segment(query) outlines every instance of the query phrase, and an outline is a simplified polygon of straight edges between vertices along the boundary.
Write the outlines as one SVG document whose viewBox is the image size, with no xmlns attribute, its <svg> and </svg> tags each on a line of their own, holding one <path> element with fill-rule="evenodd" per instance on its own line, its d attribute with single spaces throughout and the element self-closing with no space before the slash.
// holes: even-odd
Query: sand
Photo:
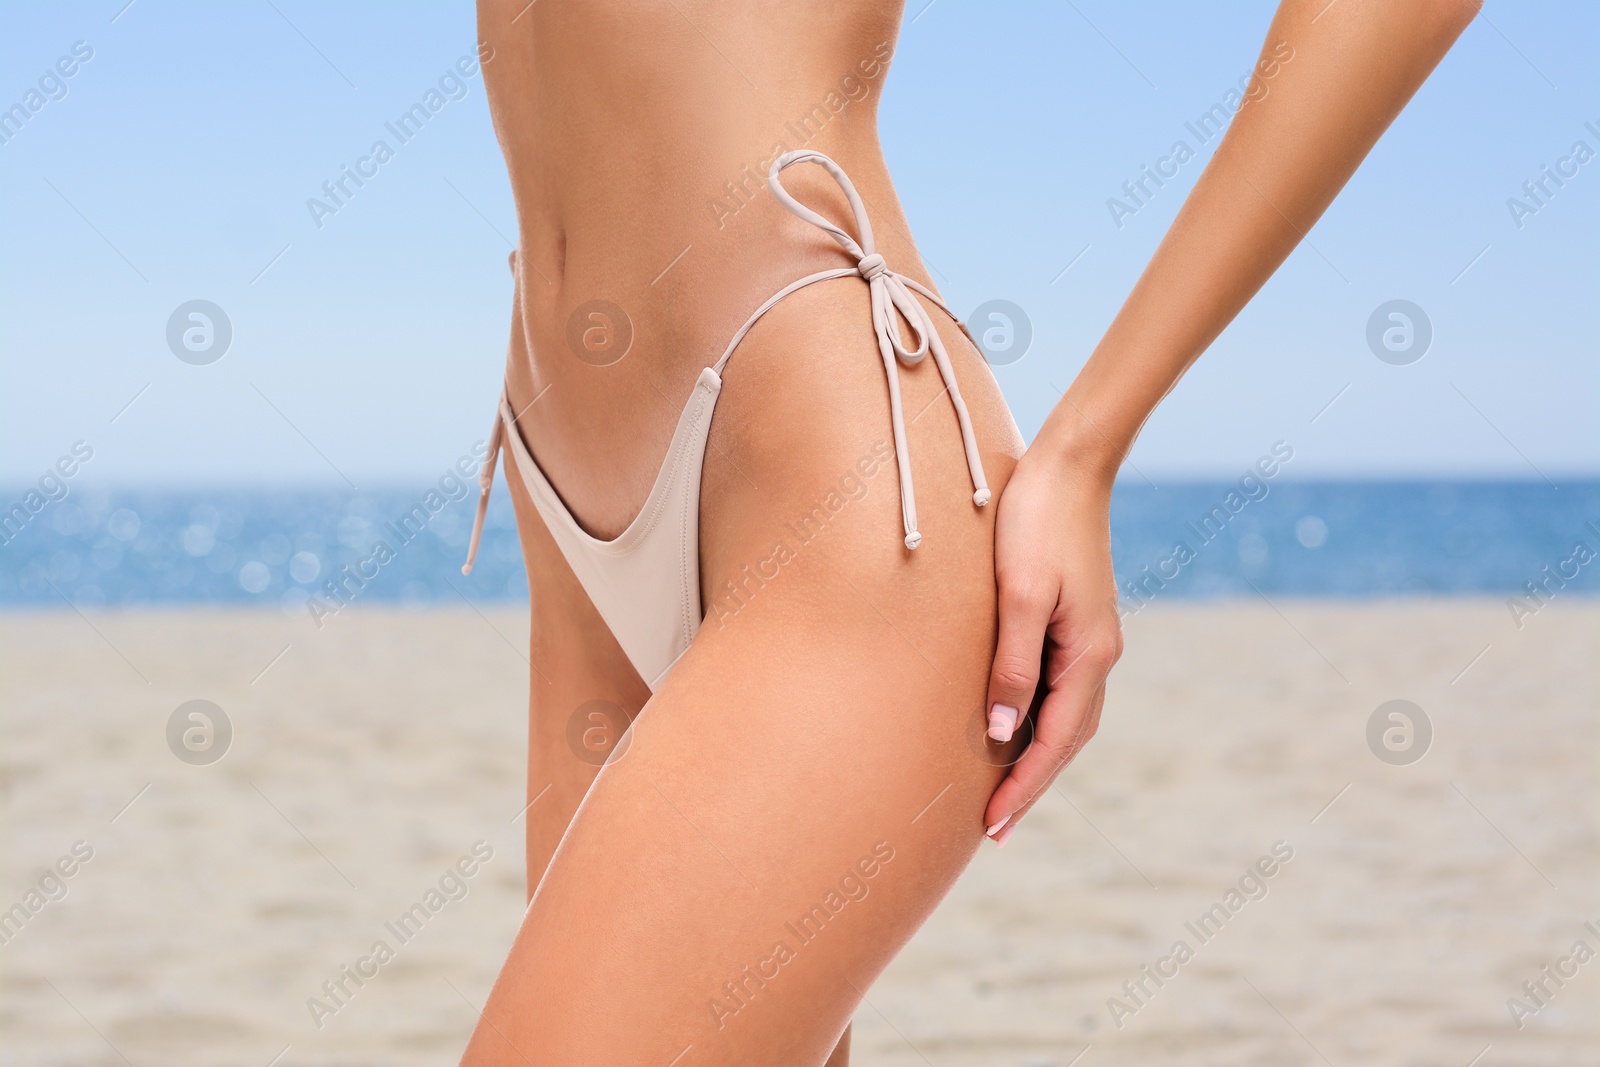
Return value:
<svg viewBox="0 0 1600 1067">
<path fill-rule="evenodd" d="M 1467 600 L 1344 605 L 1322 602 L 1154 605 L 1132 619 L 1098 739 L 1000 852 L 987 846 L 939 911 L 872 991 L 857 1017 L 855 1062 L 862 1065 L 1383 1064 L 1525 1065 L 1587 1063 L 1600 1048 L 1600 959 L 1562 964 L 1579 939 L 1600 951 L 1596 674 L 1600 605 L 1556 602 L 1517 629 L 1502 602 Z M 58 860 L 71 877 L 46 879 L 37 908 L 0 949 L 0 1064 L 389 1065 L 454 1063 L 520 917 L 525 616 L 515 610 L 345 612 L 319 633 L 281 614 L 190 610 L 3 615 L 4 863 L 0 909 L 22 902 Z M 227 756 L 210 766 L 181 763 L 166 745 L 168 716 L 192 698 L 221 705 L 235 729 Z M 1368 750 L 1368 716 L 1389 699 L 1413 700 L 1430 718 L 1434 738 L 1420 762 L 1391 766 Z M 463 899 L 448 902 L 404 945 L 385 928 L 481 841 Z M 318 1029 L 305 1002 L 384 937 L 396 955 Z M 1548 965 L 1578 972 L 1537 1004 L 1522 991 Z M 1199 933 L 1188 926 L 1217 904 L 1226 918 Z M 1146 965 L 1173 975 L 1127 993 Z M 1528 1006 L 1519 1029 L 1506 1002 L 1516 996 Z"/>
</svg>

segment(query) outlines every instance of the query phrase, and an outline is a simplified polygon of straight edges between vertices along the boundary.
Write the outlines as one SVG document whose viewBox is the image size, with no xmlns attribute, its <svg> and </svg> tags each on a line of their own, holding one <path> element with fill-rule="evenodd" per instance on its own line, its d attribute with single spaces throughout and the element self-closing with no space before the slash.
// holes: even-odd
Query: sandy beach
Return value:
<svg viewBox="0 0 1600 1067">
<path fill-rule="evenodd" d="M 1572 1065 L 1600 1050 L 1600 960 L 1572 956 L 1577 941 L 1600 953 L 1600 715 L 1596 703 L 1600 604 L 1556 601 L 1517 627 L 1501 600 L 1340 603 L 1321 601 L 1155 604 L 1131 619 L 1099 737 L 1000 852 L 987 846 L 930 922 L 870 992 L 855 1021 L 856 1064 L 1099 1067 L 1140 1064 Z M 3 616 L 4 862 L 0 903 L 13 916 L 0 949 L 0 1065 L 414 1065 L 455 1063 L 521 915 L 527 619 L 520 610 L 349 610 L 320 631 L 273 611 L 14 612 Z M 224 708 L 233 733 L 225 756 L 212 764 L 184 763 L 168 746 L 173 710 L 197 698 Z M 1422 708 L 1433 735 L 1419 761 L 1386 763 L 1368 745 L 1368 721 L 1379 706 L 1399 698 Z M 383 938 L 396 950 L 337 1010 L 315 1019 L 306 1002 Z M 432 893 L 440 906 L 402 940 L 390 924 Z"/>
</svg>

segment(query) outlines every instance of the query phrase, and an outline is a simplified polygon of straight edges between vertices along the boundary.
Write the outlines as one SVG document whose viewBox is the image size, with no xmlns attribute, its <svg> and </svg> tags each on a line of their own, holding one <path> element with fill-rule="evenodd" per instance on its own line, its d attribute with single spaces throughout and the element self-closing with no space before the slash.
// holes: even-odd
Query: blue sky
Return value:
<svg viewBox="0 0 1600 1067">
<path fill-rule="evenodd" d="M 472 5 L 319 5 L 301 0 L 221 4 L 8 5 L 0 15 L 0 109 L 22 101 L 79 41 L 93 53 L 0 148 L 5 257 L 0 257 L 0 480 L 30 481 L 82 439 L 96 450 L 84 476 L 104 485 L 391 483 L 432 479 L 485 434 L 499 385 L 509 308 L 505 236 L 515 232 L 509 191 L 477 76 L 336 215 L 315 226 L 305 203 L 474 46 Z M 1588 163 L 1519 228 L 1506 203 L 1581 140 L 1600 152 L 1600 86 L 1592 56 L 1600 15 L 1594 4 L 1490 4 L 1299 250 L 1151 420 L 1131 460 L 1151 478 L 1233 478 L 1280 438 L 1296 448 L 1294 477 L 1593 477 L 1600 469 L 1596 348 L 1598 160 Z M 1114 314 L 1216 143 L 1201 147 L 1184 125 L 1222 99 L 1255 60 L 1273 5 L 1015 4 L 913 0 L 880 115 L 886 152 L 919 241 L 939 284 L 959 314 L 997 297 L 1024 307 L 1034 327 L 1032 350 L 996 374 L 1029 438 Z M 234 338 L 220 362 L 194 367 L 172 356 L 165 333 L 174 308 L 197 298 L 225 308 Z M 1393 298 L 1422 306 L 1435 333 L 1425 358 L 1403 367 L 1378 360 L 1365 341 L 1372 311 Z M 1202 151 L 1119 228 L 1106 201 L 1181 138 Z"/>
</svg>

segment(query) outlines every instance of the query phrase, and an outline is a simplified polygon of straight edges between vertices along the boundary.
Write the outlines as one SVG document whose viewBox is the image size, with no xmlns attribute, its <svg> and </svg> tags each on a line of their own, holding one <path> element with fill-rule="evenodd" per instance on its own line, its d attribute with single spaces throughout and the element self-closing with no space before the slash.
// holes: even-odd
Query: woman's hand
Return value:
<svg viewBox="0 0 1600 1067">
<path fill-rule="evenodd" d="M 1031 742 L 989 801 L 985 818 L 988 833 L 1002 846 L 1022 816 L 1094 734 L 1099 723 L 1107 675 L 1122 652 L 1122 639 L 1109 544 L 1110 474 L 1101 473 L 1104 465 L 1090 465 L 1040 441 L 1024 455 L 1000 497 L 995 539 L 999 634 L 988 693 L 989 737 L 1008 742 L 1029 713 L 1035 718 Z"/>
</svg>

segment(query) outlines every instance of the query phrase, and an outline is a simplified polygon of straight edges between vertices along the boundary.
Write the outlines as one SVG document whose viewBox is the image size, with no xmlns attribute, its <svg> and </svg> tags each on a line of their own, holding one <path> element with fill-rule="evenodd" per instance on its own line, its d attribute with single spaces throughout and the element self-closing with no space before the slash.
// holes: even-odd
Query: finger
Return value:
<svg viewBox="0 0 1600 1067">
<path fill-rule="evenodd" d="M 1097 731 L 1105 698 L 1106 689 L 1103 684 L 1095 695 L 1093 710 L 1079 726 L 1068 754 L 1042 788 L 1026 801 L 1007 821 L 1005 827 L 994 835 L 997 847 L 1003 846 L 1022 819 L 1026 816 L 1061 775 L 1075 760 L 1084 747 Z"/>
<path fill-rule="evenodd" d="M 1056 679 L 1039 712 L 1035 734 L 1030 745 L 995 792 L 986 810 L 986 821 L 991 837 L 1016 821 L 1083 746 L 1097 721 L 1098 708 L 1103 701 L 1105 680 L 1111 665 L 1110 657 L 1094 655 L 1093 647 L 1079 654 Z"/>
<path fill-rule="evenodd" d="M 1072 762 L 1087 744 L 1097 734 L 1102 715 L 1106 694 L 1106 686 L 1102 685 L 1096 695 L 1091 716 L 1079 730 L 1075 749 L 1069 758 L 1068 765 Z"/>
<path fill-rule="evenodd" d="M 1106 687 L 1103 683 L 1093 698 L 1091 709 L 1078 726 L 1065 761 L 1056 777 L 1074 762 L 1087 744 L 1096 735 L 1105 699 Z M 1039 800 L 1036 795 L 1017 815 L 1013 821 L 1019 820 Z M 1053 780 L 1045 785 L 1047 789 L 1054 784 Z"/>
<path fill-rule="evenodd" d="M 1051 589 L 1046 593 L 1002 579 L 999 592 L 999 631 L 986 702 L 989 738 L 1001 743 L 1010 741 L 1016 728 L 1033 701 L 1038 683 L 1046 630 L 1057 603 L 1057 590 Z"/>
<path fill-rule="evenodd" d="M 995 838 L 1014 827 L 1082 748 L 1082 728 L 1088 723 L 1097 694 L 1091 693 L 1081 697 L 1056 692 L 1046 699 L 1040 718 L 1040 726 L 1028 748 L 995 792 L 986 811 L 987 833 Z"/>
</svg>

